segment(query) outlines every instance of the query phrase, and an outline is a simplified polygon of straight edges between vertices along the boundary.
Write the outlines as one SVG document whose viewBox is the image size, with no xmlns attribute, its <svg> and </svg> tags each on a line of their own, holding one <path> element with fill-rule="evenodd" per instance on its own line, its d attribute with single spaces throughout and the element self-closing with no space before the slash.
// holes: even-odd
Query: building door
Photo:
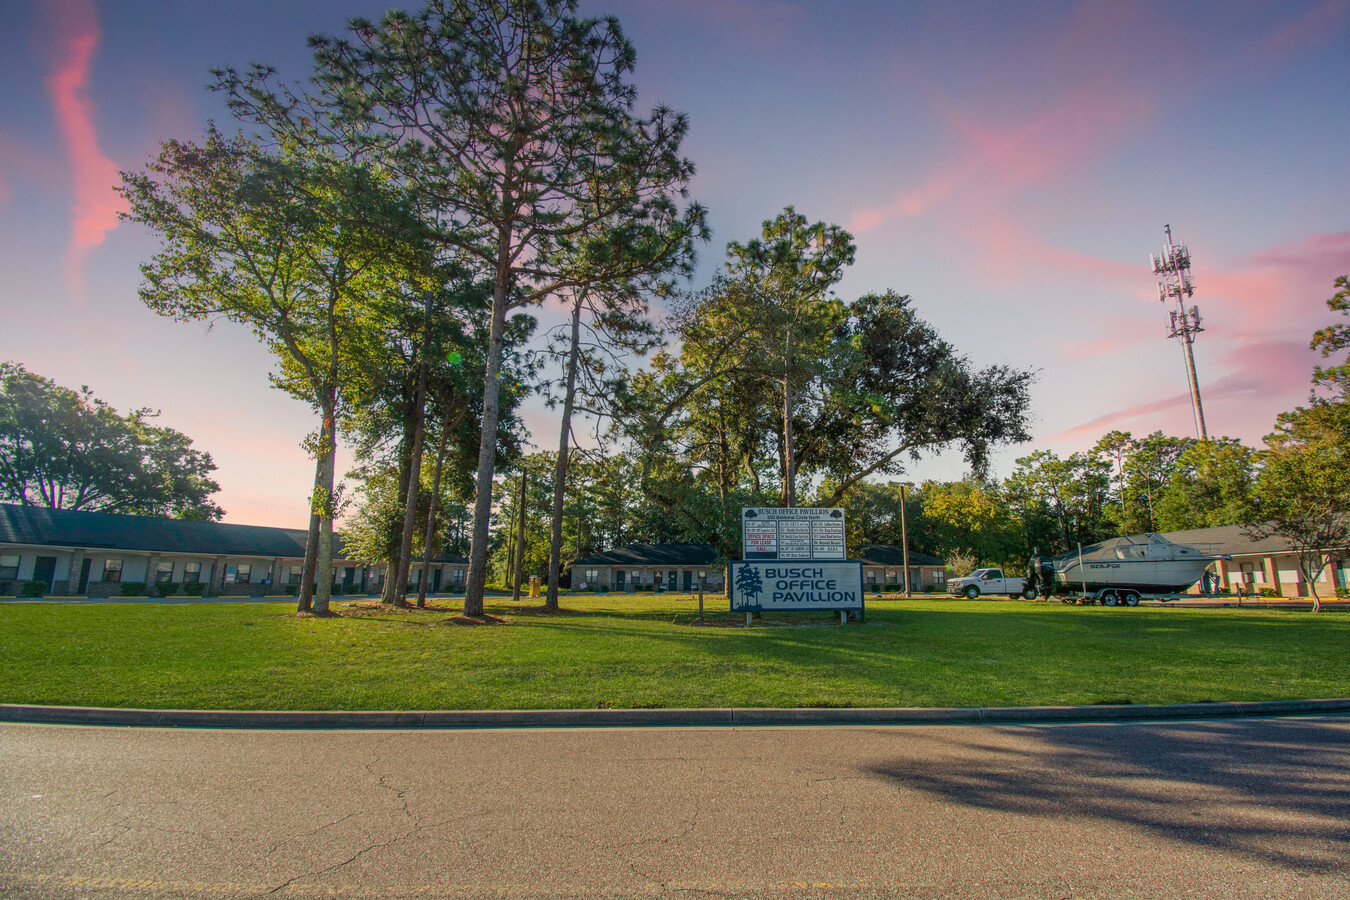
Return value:
<svg viewBox="0 0 1350 900">
<path fill-rule="evenodd" d="M 685 570 L 683 573 L 683 590 L 687 592 L 692 590 L 692 577 L 693 573 L 689 570 Z"/>
<path fill-rule="evenodd" d="M 32 580 L 40 582 L 46 585 L 48 591 L 52 590 L 52 585 L 57 559 L 56 557 L 38 556 L 35 561 Z"/>
<path fill-rule="evenodd" d="M 617 591 L 626 591 L 626 571 L 621 569 L 615 571 L 615 586 Z"/>
<path fill-rule="evenodd" d="M 439 593 L 441 589 L 441 585 L 443 573 L 442 569 L 438 567 L 434 572 L 433 577 L 432 593 Z"/>
<path fill-rule="evenodd" d="M 80 570 L 77 590 L 76 594 L 85 594 L 87 590 L 92 559 L 86 557 L 82 561 Z"/>
<path fill-rule="evenodd" d="M 356 573 L 356 567 L 346 567 L 344 570 L 342 583 L 345 588 L 354 586 Z"/>
</svg>

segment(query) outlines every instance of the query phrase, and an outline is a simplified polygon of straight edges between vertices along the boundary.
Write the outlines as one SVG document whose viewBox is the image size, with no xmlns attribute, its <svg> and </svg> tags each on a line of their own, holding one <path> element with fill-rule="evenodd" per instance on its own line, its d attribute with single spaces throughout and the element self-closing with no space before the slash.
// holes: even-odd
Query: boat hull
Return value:
<svg viewBox="0 0 1350 900">
<path fill-rule="evenodd" d="M 1176 593 L 1186 590 L 1199 581 L 1207 568 L 1221 557 L 1195 557 L 1175 560 L 1134 560 L 1084 561 L 1080 569 L 1077 559 L 1056 567 L 1057 580 L 1068 590 L 1081 590 L 1085 582 L 1087 592 L 1093 593 L 1105 590 L 1132 590 L 1144 593 Z"/>
</svg>

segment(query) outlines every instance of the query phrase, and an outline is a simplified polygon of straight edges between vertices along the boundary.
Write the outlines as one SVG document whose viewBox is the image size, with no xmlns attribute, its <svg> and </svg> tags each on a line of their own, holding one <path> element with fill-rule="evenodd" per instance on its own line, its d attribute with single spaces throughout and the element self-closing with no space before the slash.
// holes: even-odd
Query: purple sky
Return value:
<svg viewBox="0 0 1350 900">
<path fill-rule="evenodd" d="M 714 232 L 695 285 L 705 284 L 729 239 L 745 240 L 786 205 L 854 231 L 859 260 L 839 288 L 845 298 L 889 288 L 912 295 L 921 314 L 978 365 L 1006 362 L 1038 369 L 1033 441 L 998 454 L 995 474 L 1007 475 L 1016 457 L 1044 447 L 1065 454 L 1091 445 L 1105 430 L 1194 434 L 1183 360 L 1147 265 L 1168 223 L 1192 251 L 1197 303 L 1206 322 L 1195 353 L 1209 431 L 1254 443 L 1309 392 L 1311 332 L 1328 321 L 1333 278 L 1350 270 L 1350 0 L 1299 2 L 833 2 L 773 0 L 585 0 L 583 12 L 616 14 L 638 50 L 639 106 L 667 103 L 691 117 L 687 153 L 699 167 L 691 195 L 709 208 Z M 139 267 L 157 245 L 140 227 L 116 224 L 115 173 L 142 166 L 165 138 L 199 139 L 208 119 L 231 124 L 218 98 L 207 90 L 209 67 L 267 62 L 291 80 L 309 75 L 308 33 L 339 33 L 349 15 L 377 16 L 389 4 L 362 0 L 237 0 L 221 3 L 52 1 L 9 5 L 0 34 L 0 355 L 68 386 L 86 385 L 120 409 L 149 406 L 216 458 L 227 522 L 302 526 L 313 467 L 299 443 L 315 422 L 309 409 L 268 386 L 269 358 L 240 327 L 174 323 L 149 313 L 138 300 Z M 939 458 L 914 466 L 914 479 L 961 477 L 960 460 Z M 529 415 L 540 448 L 556 447 L 554 415 L 538 405 Z"/>
</svg>

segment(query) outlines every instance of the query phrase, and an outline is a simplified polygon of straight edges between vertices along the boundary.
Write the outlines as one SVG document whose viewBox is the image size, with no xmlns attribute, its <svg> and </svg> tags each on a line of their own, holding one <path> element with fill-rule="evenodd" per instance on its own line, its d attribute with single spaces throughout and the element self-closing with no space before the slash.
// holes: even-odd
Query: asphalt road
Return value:
<svg viewBox="0 0 1350 900">
<path fill-rule="evenodd" d="M 487 897 L 1345 898 L 1350 896 L 1350 717 L 1315 719 L 955 727 L 326 732 L 133 729 L 11 724 L 0 726 L 0 898 Z"/>
</svg>

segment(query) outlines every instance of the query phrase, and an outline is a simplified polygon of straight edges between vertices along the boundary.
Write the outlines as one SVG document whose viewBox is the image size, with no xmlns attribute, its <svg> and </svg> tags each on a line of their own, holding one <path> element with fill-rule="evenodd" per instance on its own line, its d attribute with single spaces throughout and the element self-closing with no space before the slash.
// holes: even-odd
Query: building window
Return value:
<svg viewBox="0 0 1350 900">
<path fill-rule="evenodd" d="M 174 568 L 174 563 L 170 561 L 168 562 L 159 562 L 155 575 L 155 579 L 156 583 L 168 583 L 172 581 Z"/>
<path fill-rule="evenodd" d="M 296 585 L 301 584 L 303 572 L 303 565 L 293 565 L 289 567 L 288 576 L 288 584 Z"/>
<path fill-rule="evenodd" d="M 121 582 L 123 561 L 118 559 L 106 559 L 102 579 L 105 582 Z"/>
<path fill-rule="evenodd" d="M 935 584 L 945 584 L 945 572 L 942 570 L 932 570 L 932 582 Z"/>
<path fill-rule="evenodd" d="M 197 583 L 201 582 L 201 562 L 186 562 L 184 566 L 184 575 L 183 579 L 185 583 Z"/>
<path fill-rule="evenodd" d="M 242 584 L 250 583 L 251 579 L 251 564 L 239 564 L 237 567 L 237 573 L 236 582 Z"/>
<path fill-rule="evenodd" d="M 455 569 L 453 579 L 457 583 L 463 583 L 464 579 L 464 569 Z"/>
<path fill-rule="evenodd" d="M 5 555 L 0 555 L 0 579 L 17 579 L 20 562 L 20 556 L 16 554 L 7 554 Z"/>
</svg>

